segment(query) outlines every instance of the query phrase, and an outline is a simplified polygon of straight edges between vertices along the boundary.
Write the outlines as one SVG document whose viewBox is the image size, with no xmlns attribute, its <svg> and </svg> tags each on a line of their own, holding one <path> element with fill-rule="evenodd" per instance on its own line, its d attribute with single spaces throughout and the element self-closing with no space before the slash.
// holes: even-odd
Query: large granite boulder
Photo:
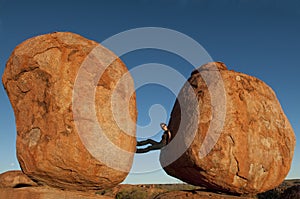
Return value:
<svg viewBox="0 0 300 199">
<path fill-rule="evenodd" d="M 284 180 L 289 171 L 295 147 L 295 136 L 292 128 L 280 105 L 273 90 L 261 80 L 245 74 L 227 70 L 226 66 L 219 62 L 213 62 L 205 65 L 194 71 L 180 93 L 172 111 L 169 125 L 173 140 L 161 152 L 160 161 L 166 172 L 172 176 L 194 185 L 206 186 L 210 189 L 241 194 L 255 194 L 275 188 Z M 187 91 L 190 87 L 194 94 L 187 95 Z M 197 101 L 196 106 L 194 102 L 195 95 Z M 183 152 L 179 154 L 181 147 Z M 196 125 L 196 129 L 191 127 Z M 197 109 L 198 113 L 193 110 Z"/>
<path fill-rule="evenodd" d="M 8 60 L 2 80 L 14 110 L 17 130 L 17 157 L 23 172 L 36 182 L 60 188 L 81 190 L 92 189 L 102 189 L 114 186 L 123 181 L 130 170 L 136 145 L 135 134 L 135 126 L 137 115 L 133 81 L 124 63 L 110 51 L 95 42 L 73 33 L 57 32 L 31 38 L 16 47 Z"/>
</svg>

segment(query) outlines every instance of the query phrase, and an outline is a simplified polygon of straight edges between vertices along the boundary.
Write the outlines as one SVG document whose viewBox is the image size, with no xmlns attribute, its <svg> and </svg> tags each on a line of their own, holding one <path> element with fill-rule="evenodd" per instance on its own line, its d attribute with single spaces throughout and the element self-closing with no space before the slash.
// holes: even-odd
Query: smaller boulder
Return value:
<svg viewBox="0 0 300 199">
<path fill-rule="evenodd" d="M 38 186 L 36 185 L 38 184 L 33 181 L 21 171 L 17 170 L 13 171 L 8 171 L 4 173 L 0 174 L 0 188 L 14 188 L 25 187 Z"/>
<path fill-rule="evenodd" d="M 0 188 L 0 198 L 3 199 L 62 199 L 60 198 L 67 199 L 113 199 L 110 197 L 99 195 L 94 192 L 71 191 L 57 189 L 45 186 L 40 186 L 42 187 L 25 187 L 21 189 L 11 188 Z"/>
<path fill-rule="evenodd" d="M 289 172 L 295 148 L 295 135 L 291 125 L 282 108 L 272 88 L 262 81 L 252 76 L 227 69 L 224 63 L 218 62 L 213 62 L 204 65 L 200 68 L 192 72 L 191 76 L 180 92 L 171 114 L 169 128 L 172 133 L 172 141 L 160 152 L 160 162 L 168 174 L 192 185 L 207 187 L 212 190 L 238 194 L 258 194 L 276 188 L 281 184 Z"/>
</svg>

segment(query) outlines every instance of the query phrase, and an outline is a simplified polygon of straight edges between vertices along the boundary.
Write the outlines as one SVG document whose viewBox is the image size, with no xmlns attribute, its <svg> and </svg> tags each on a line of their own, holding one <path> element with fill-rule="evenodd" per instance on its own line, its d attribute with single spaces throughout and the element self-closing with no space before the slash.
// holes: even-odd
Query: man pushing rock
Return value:
<svg viewBox="0 0 300 199">
<path fill-rule="evenodd" d="M 145 148 L 139 149 L 138 150 L 137 148 L 136 153 L 144 153 L 148 152 L 152 150 L 159 150 L 163 147 L 167 145 L 171 140 L 171 133 L 166 124 L 164 123 L 159 124 L 164 132 L 162 136 L 162 138 L 160 142 L 155 141 L 151 139 L 148 139 L 143 141 L 139 141 L 137 142 L 137 146 L 142 146 L 150 144 L 151 145 Z"/>
</svg>

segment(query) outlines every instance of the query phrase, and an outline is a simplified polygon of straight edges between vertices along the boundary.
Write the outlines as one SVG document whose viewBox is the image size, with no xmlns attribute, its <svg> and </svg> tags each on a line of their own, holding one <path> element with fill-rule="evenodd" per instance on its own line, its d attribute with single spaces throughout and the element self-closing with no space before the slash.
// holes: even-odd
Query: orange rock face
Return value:
<svg viewBox="0 0 300 199">
<path fill-rule="evenodd" d="M 226 66 L 221 62 L 206 64 L 198 70 L 193 72 L 187 84 L 192 87 L 198 101 L 199 118 L 196 114 L 190 112 L 188 104 L 192 101 L 191 96 L 185 95 L 184 87 L 177 99 L 182 98 L 182 104 L 177 100 L 172 111 L 169 126 L 174 139 L 181 135 L 183 144 L 177 141 L 172 147 L 172 142 L 162 150 L 160 158 L 161 163 L 168 174 L 194 185 L 206 186 L 211 189 L 240 194 L 253 194 L 263 192 L 276 187 L 284 180 L 289 171 L 292 160 L 295 144 L 295 137 L 293 130 L 278 101 L 274 92 L 270 87 L 260 80 L 245 74 L 227 70 Z M 187 150 L 173 162 L 167 164 L 168 160 L 178 148 L 184 146 Z M 196 118 L 197 124 L 196 132 L 191 132 L 190 124 Z M 220 78 L 212 76 L 215 69 L 219 69 Z M 186 144 L 188 135 L 191 141 L 190 146 Z M 205 82 L 203 76 L 208 77 Z M 181 122 L 185 119 L 189 122 Z"/>
<path fill-rule="evenodd" d="M 111 52 L 95 42 L 72 33 L 57 32 L 32 38 L 17 46 L 8 60 L 2 80 L 15 113 L 17 132 L 17 156 L 21 167 L 24 173 L 39 183 L 61 188 L 82 190 L 91 189 L 101 189 L 113 186 L 123 181 L 130 170 L 136 145 L 135 134 L 135 126 L 137 114 L 133 81 L 129 75 L 124 78 L 120 78 L 128 72 L 123 62 Z"/>
</svg>

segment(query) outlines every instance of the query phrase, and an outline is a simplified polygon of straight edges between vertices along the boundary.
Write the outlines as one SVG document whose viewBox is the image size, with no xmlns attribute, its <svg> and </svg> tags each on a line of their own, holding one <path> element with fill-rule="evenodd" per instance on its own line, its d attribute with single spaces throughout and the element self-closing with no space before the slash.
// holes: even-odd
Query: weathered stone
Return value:
<svg viewBox="0 0 300 199">
<path fill-rule="evenodd" d="M 56 32 L 29 39 L 15 48 L 8 61 L 2 80 L 14 110 L 17 129 L 17 157 L 24 173 L 39 183 L 60 188 L 81 190 L 90 189 L 102 189 L 111 187 L 123 181 L 130 170 L 136 145 L 135 134 L 135 126 L 137 114 L 133 81 L 124 63 L 110 51 L 95 42 L 82 37 L 76 34 L 63 32 Z"/>
<path fill-rule="evenodd" d="M 245 74 L 227 70 L 226 66 L 221 62 L 207 64 L 194 71 L 179 95 L 178 99 L 183 99 L 181 105 L 177 99 L 172 111 L 169 125 L 173 139 L 169 145 L 162 150 L 160 158 L 161 163 L 168 174 L 194 185 L 205 186 L 211 189 L 226 192 L 245 194 L 255 194 L 275 188 L 284 180 L 290 168 L 295 146 L 295 136 L 292 128 L 279 103 L 273 90 L 259 79 Z M 199 112 L 199 117 L 191 111 L 192 95 L 185 95 L 188 86 L 193 88 L 198 101 L 196 108 Z M 173 162 L 168 163 L 169 159 L 178 148 L 186 147 L 186 151 Z M 195 119 L 197 127 L 193 133 L 191 127 Z M 220 78 L 214 76 L 215 71 L 219 71 Z M 175 141 L 177 136 L 182 137 L 179 141 Z M 190 145 L 186 145 L 190 139 Z M 220 88 L 224 87 L 223 92 Z"/>
<path fill-rule="evenodd" d="M 11 188 L 22 187 L 37 186 L 37 184 L 33 181 L 30 178 L 20 171 L 7 171 L 7 172 L 0 174 L 0 188 Z"/>
<path fill-rule="evenodd" d="M 99 195 L 94 192 L 90 192 L 70 191 L 65 191 L 48 187 L 25 187 L 23 188 L 8 188 L 0 189 L 0 198 L 7 199 L 58 199 L 62 198 L 71 199 L 112 199 L 111 197 L 103 196 Z"/>
</svg>

